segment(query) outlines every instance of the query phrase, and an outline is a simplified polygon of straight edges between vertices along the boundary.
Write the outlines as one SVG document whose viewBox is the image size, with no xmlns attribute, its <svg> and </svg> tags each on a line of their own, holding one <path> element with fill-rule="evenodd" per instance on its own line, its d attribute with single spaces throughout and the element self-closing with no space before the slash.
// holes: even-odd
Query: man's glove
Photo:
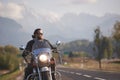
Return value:
<svg viewBox="0 0 120 80">
<path fill-rule="evenodd" d="M 29 51 L 24 50 L 22 54 L 22 57 L 26 57 L 29 53 Z"/>
</svg>

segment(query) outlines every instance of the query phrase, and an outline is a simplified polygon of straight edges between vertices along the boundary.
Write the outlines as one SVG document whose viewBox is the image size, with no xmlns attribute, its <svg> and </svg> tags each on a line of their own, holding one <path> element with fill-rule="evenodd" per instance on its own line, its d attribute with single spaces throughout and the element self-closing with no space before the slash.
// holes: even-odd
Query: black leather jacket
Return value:
<svg viewBox="0 0 120 80">
<path fill-rule="evenodd" d="M 35 39 L 31 40 L 27 43 L 27 44 L 25 49 L 22 54 L 23 57 L 25 57 L 30 53 L 28 52 L 32 52 L 32 48 L 35 42 Z M 42 48 L 45 48 L 46 44 L 49 45 L 50 48 L 52 49 L 56 49 L 56 48 L 52 46 L 52 45 L 48 40 L 44 39 L 41 43 L 43 45 L 38 45 Z"/>
</svg>

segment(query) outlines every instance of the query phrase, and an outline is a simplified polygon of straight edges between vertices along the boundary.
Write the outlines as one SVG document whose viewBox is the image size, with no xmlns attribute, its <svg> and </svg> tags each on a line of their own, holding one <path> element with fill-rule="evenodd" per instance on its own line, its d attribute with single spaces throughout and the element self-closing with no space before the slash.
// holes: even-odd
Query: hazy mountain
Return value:
<svg viewBox="0 0 120 80">
<path fill-rule="evenodd" d="M 111 34 L 112 33 L 112 29 L 116 21 L 120 21 L 120 15 L 111 14 L 107 14 L 101 17 L 93 16 L 95 15 L 85 14 L 83 13 L 78 15 L 73 13 L 68 13 L 64 15 L 59 19 L 53 22 L 49 22 L 50 18 L 47 18 L 41 15 L 35 16 L 33 15 L 28 11 L 29 14 L 27 16 L 25 13 L 25 18 L 22 19 L 17 21 L 7 18 L 0 17 L 0 45 L 4 45 L 9 44 L 17 45 L 18 46 L 22 44 L 25 45 L 28 40 L 31 39 L 31 35 L 33 33 L 34 29 L 38 28 L 38 27 L 43 29 L 44 30 L 45 38 L 46 38 L 51 41 L 49 42 L 55 43 L 55 41 L 59 40 L 66 43 L 67 42 L 73 41 L 76 40 L 80 40 L 84 39 L 92 41 L 94 37 L 94 29 L 98 26 L 100 26 L 101 30 L 103 35 L 107 35 L 107 36 Z M 29 34 L 30 32 L 31 34 Z"/>
<path fill-rule="evenodd" d="M 91 42 L 87 40 L 74 40 L 76 41 L 71 41 L 73 42 L 65 43 L 64 46 L 63 44 L 61 48 L 63 52 L 84 52 L 88 53 L 89 56 L 94 56 L 93 45 L 94 47 L 93 42 Z"/>
<path fill-rule="evenodd" d="M 7 18 L 0 17 L 0 45 L 9 45 L 7 44 L 13 45 L 18 47 L 19 46 L 23 44 L 25 45 L 25 41 L 26 43 L 30 38 L 30 34 L 25 33 L 23 30 L 21 25 L 15 21 L 11 19 Z"/>
<path fill-rule="evenodd" d="M 77 14 L 71 13 L 67 13 L 63 15 L 63 16 L 58 19 L 57 19 L 52 15 L 46 15 L 36 14 L 37 16 L 34 15 L 29 12 L 29 10 L 27 10 L 29 14 L 25 15 L 25 18 L 19 21 L 17 22 L 19 22 L 25 27 L 28 32 L 30 31 L 30 33 L 33 32 L 34 29 L 39 27 L 43 29 L 46 34 L 44 35 L 53 42 L 54 42 L 55 39 L 59 39 L 64 41 L 62 42 L 74 41 L 72 40 L 81 39 L 89 39 L 91 41 L 93 40 L 94 34 L 94 29 L 98 26 L 100 26 L 101 30 L 103 35 L 107 35 L 107 36 L 111 34 L 112 32 L 113 25 L 114 25 L 117 20 L 120 21 L 120 15 L 112 14 L 106 14 L 103 16 L 99 17 L 97 16 L 84 13 Z M 55 18 L 56 20 L 52 22 L 53 21 L 51 20 Z"/>
<path fill-rule="evenodd" d="M 68 54 L 68 55 L 72 52 L 84 52 L 88 54 L 89 56 L 94 58 L 98 56 L 98 52 L 96 51 L 94 51 L 95 45 L 93 41 L 92 42 L 87 40 L 77 40 L 73 41 L 66 43 L 62 45 L 61 46 L 60 48 L 62 53 Z M 113 52 L 111 57 L 116 57 L 117 58 L 119 56 L 114 49 L 113 50 Z M 116 45 L 118 45 L 118 43 L 116 44 L 114 40 L 112 41 L 112 45 L 113 49 Z M 97 49 L 97 48 L 96 47 L 96 49 Z"/>
<path fill-rule="evenodd" d="M 120 15 L 119 15 L 105 14 L 107 15 L 103 16 L 101 20 L 103 21 L 97 26 L 100 26 L 101 30 L 103 34 L 103 35 L 110 36 L 112 33 L 114 25 L 117 21 L 120 21 Z"/>
</svg>

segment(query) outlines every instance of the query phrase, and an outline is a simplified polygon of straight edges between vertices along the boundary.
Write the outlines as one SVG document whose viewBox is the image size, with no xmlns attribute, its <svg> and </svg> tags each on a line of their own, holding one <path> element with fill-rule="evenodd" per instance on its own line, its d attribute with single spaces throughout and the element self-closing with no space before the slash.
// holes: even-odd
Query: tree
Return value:
<svg viewBox="0 0 120 80">
<path fill-rule="evenodd" d="M 100 51 L 101 46 L 100 48 L 101 44 L 101 35 L 100 28 L 99 27 L 95 29 L 94 32 L 95 32 L 94 43 L 96 48 L 93 50 L 97 51 L 97 54 L 96 59 L 97 59 L 99 63 L 99 67 L 101 70 L 101 51 L 100 53 L 101 49 Z"/>
<path fill-rule="evenodd" d="M 70 58 L 72 62 L 73 60 L 74 54 L 72 53 L 74 52 L 70 52 L 69 54 L 69 58 Z"/>
<path fill-rule="evenodd" d="M 0 69 L 7 69 L 11 71 L 16 69 L 17 67 L 18 69 L 19 64 L 20 60 L 19 62 L 20 58 L 17 57 L 17 55 L 19 52 L 19 51 L 16 47 L 9 45 L 8 45 L 4 47 L 0 46 Z"/>
<path fill-rule="evenodd" d="M 3 46 L 0 46 L 0 53 L 3 54 L 5 53 L 4 48 Z"/>
<path fill-rule="evenodd" d="M 5 52 L 7 52 L 13 54 L 18 54 L 19 52 L 19 50 L 15 47 L 11 45 L 6 45 L 4 48 Z"/>
<path fill-rule="evenodd" d="M 115 51 L 117 54 L 118 58 L 120 58 L 120 22 L 118 20 L 115 24 L 113 29 L 114 29 L 113 33 L 113 37 L 115 41 Z"/>
<path fill-rule="evenodd" d="M 111 58 L 113 51 L 112 43 L 111 39 L 107 37 L 103 37 L 104 45 L 103 43 L 104 49 L 104 56 L 102 57 L 109 59 Z"/>
<path fill-rule="evenodd" d="M 101 59 L 102 59 L 105 48 L 106 45 L 104 44 L 106 44 L 105 39 L 101 34 L 100 28 L 99 27 L 94 30 L 95 34 L 94 41 L 95 46 L 94 50 L 95 50 L 97 54 L 96 59 L 98 60 L 99 64 L 99 68 L 101 69 L 102 68 L 101 65 Z"/>
</svg>

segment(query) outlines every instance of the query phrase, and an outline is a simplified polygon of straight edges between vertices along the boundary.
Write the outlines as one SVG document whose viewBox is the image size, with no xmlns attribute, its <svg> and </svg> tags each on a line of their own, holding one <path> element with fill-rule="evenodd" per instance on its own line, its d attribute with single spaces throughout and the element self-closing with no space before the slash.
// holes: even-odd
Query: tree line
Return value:
<svg viewBox="0 0 120 80">
<path fill-rule="evenodd" d="M 20 58 L 17 57 L 18 53 L 19 55 L 19 50 L 15 47 L 11 45 L 8 45 L 4 46 L 0 46 L 0 69 L 6 69 L 11 71 L 17 69 L 19 66 Z"/>
<path fill-rule="evenodd" d="M 76 41 L 71 42 L 62 46 L 62 48 L 66 59 L 66 56 L 71 59 L 71 58 L 84 57 L 89 57 L 93 58 L 99 62 L 99 68 L 101 68 L 101 60 L 103 59 L 107 59 L 107 60 L 115 58 L 120 58 L 120 23 L 118 20 L 114 25 L 112 31 L 112 35 L 107 36 L 103 35 L 101 30 L 100 27 L 97 27 L 94 31 L 94 37 L 93 42 L 85 41 L 78 40 Z"/>
<path fill-rule="evenodd" d="M 101 27 L 97 27 L 94 31 L 95 32 L 94 39 L 94 45 L 95 45 L 93 49 L 94 50 L 96 55 L 96 59 L 98 60 L 99 64 L 99 68 L 101 68 L 101 59 L 104 58 L 109 59 L 113 58 L 113 54 L 116 54 L 116 57 L 119 58 L 120 58 L 120 22 L 118 21 L 117 21 L 114 26 L 113 29 L 112 35 L 108 37 L 107 37 L 103 35 L 102 34 L 100 28 Z"/>
</svg>

